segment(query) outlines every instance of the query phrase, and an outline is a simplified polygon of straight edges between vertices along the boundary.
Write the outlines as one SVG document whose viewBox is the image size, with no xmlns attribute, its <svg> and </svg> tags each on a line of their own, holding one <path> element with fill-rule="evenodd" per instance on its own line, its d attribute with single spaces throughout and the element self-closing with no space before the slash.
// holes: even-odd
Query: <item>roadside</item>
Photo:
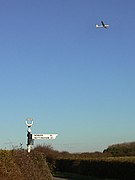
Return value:
<svg viewBox="0 0 135 180">
<path fill-rule="evenodd" d="M 97 178 L 93 177 L 80 175 L 76 174 L 68 173 L 63 173 L 57 172 L 57 173 L 54 178 L 53 180 L 101 180 L 101 178 Z"/>
<path fill-rule="evenodd" d="M 54 176 L 53 180 L 71 180 L 69 179 L 61 178 L 55 177 Z"/>
</svg>

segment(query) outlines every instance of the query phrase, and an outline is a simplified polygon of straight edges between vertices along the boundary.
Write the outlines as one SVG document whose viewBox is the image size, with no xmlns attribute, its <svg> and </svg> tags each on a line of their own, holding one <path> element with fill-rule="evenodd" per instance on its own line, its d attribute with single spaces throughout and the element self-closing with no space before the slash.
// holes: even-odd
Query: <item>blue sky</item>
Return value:
<svg viewBox="0 0 135 180">
<path fill-rule="evenodd" d="M 0 0 L 0 120 L 1 124 L 0 139 L 0 147 L 5 148 L 22 143 L 26 148 L 26 127 L 24 123 L 27 117 L 33 117 L 34 123 L 32 130 L 33 133 L 58 133 L 59 135 L 55 141 L 36 141 L 35 144 L 42 143 L 52 144 L 55 149 L 62 151 L 78 152 L 91 151 L 101 151 L 112 144 L 134 141 L 135 137 L 135 113 L 134 109 L 135 105 L 135 85 L 134 81 L 135 77 L 135 52 L 134 48 L 135 44 L 135 26 L 134 22 L 135 12 L 135 2 L 132 0 L 128 1 L 116 0 L 59 0 L 55 1 L 45 0 L 31 0 L 27 1 L 15 0 Z M 96 29 L 94 25 L 102 20 L 111 26 L 109 29 Z"/>
</svg>

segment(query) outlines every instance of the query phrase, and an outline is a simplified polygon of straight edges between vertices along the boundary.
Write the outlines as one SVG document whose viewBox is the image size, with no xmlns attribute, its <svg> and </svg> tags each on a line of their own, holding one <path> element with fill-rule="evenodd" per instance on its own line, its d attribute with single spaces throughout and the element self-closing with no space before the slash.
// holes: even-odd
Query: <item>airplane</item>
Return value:
<svg viewBox="0 0 135 180">
<path fill-rule="evenodd" d="M 110 26 L 108 24 L 104 24 L 103 20 L 102 22 L 101 20 L 101 25 L 96 24 L 96 28 L 106 28 L 106 29 Z"/>
</svg>

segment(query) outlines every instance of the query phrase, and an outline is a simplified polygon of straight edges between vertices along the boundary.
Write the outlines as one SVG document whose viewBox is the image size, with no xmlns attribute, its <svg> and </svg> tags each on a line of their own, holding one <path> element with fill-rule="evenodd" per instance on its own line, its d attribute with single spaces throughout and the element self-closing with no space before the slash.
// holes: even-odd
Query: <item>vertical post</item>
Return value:
<svg viewBox="0 0 135 180">
<path fill-rule="evenodd" d="M 27 134 L 27 148 L 28 154 L 31 150 L 31 148 L 33 144 L 32 135 L 30 126 L 31 127 L 33 124 L 33 119 L 31 118 L 27 118 L 25 122 L 28 127 Z"/>
<path fill-rule="evenodd" d="M 28 125 L 27 136 L 27 148 L 28 152 L 30 152 L 32 144 L 32 135 L 30 127 Z"/>
</svg>

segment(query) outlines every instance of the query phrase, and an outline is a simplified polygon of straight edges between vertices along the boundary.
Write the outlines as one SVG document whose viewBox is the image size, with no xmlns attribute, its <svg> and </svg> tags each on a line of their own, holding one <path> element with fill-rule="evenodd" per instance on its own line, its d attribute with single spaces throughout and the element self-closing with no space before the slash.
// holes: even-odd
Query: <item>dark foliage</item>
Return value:
<svg viewBox="0 0 135 180">
<path fill-rule="evenodd" d="M 130 142 L 132 143 L 125 143 L 112 145 L 108 147 L 108 148 L 104 150 L 104 153 L 111 153 L 113 157 L 114 156 L 118 157 L 122 156 L 120 157 L 127 156 L 135 156 L 135 142 Z"/>
<path fill-rule="evenodd" d="M 57 171 L 72 173 L 76 173 L 78 174 L 90 176 L 102 178 L 114 178 L 124 180 L 134 180 L 135 178 L 135 163 L 131 162 L 120 161 L 116 161 L 98 160 L 80 160 L 60 159 L 62 160 L 57 160 L 56 163 Z"/>
</svg>

